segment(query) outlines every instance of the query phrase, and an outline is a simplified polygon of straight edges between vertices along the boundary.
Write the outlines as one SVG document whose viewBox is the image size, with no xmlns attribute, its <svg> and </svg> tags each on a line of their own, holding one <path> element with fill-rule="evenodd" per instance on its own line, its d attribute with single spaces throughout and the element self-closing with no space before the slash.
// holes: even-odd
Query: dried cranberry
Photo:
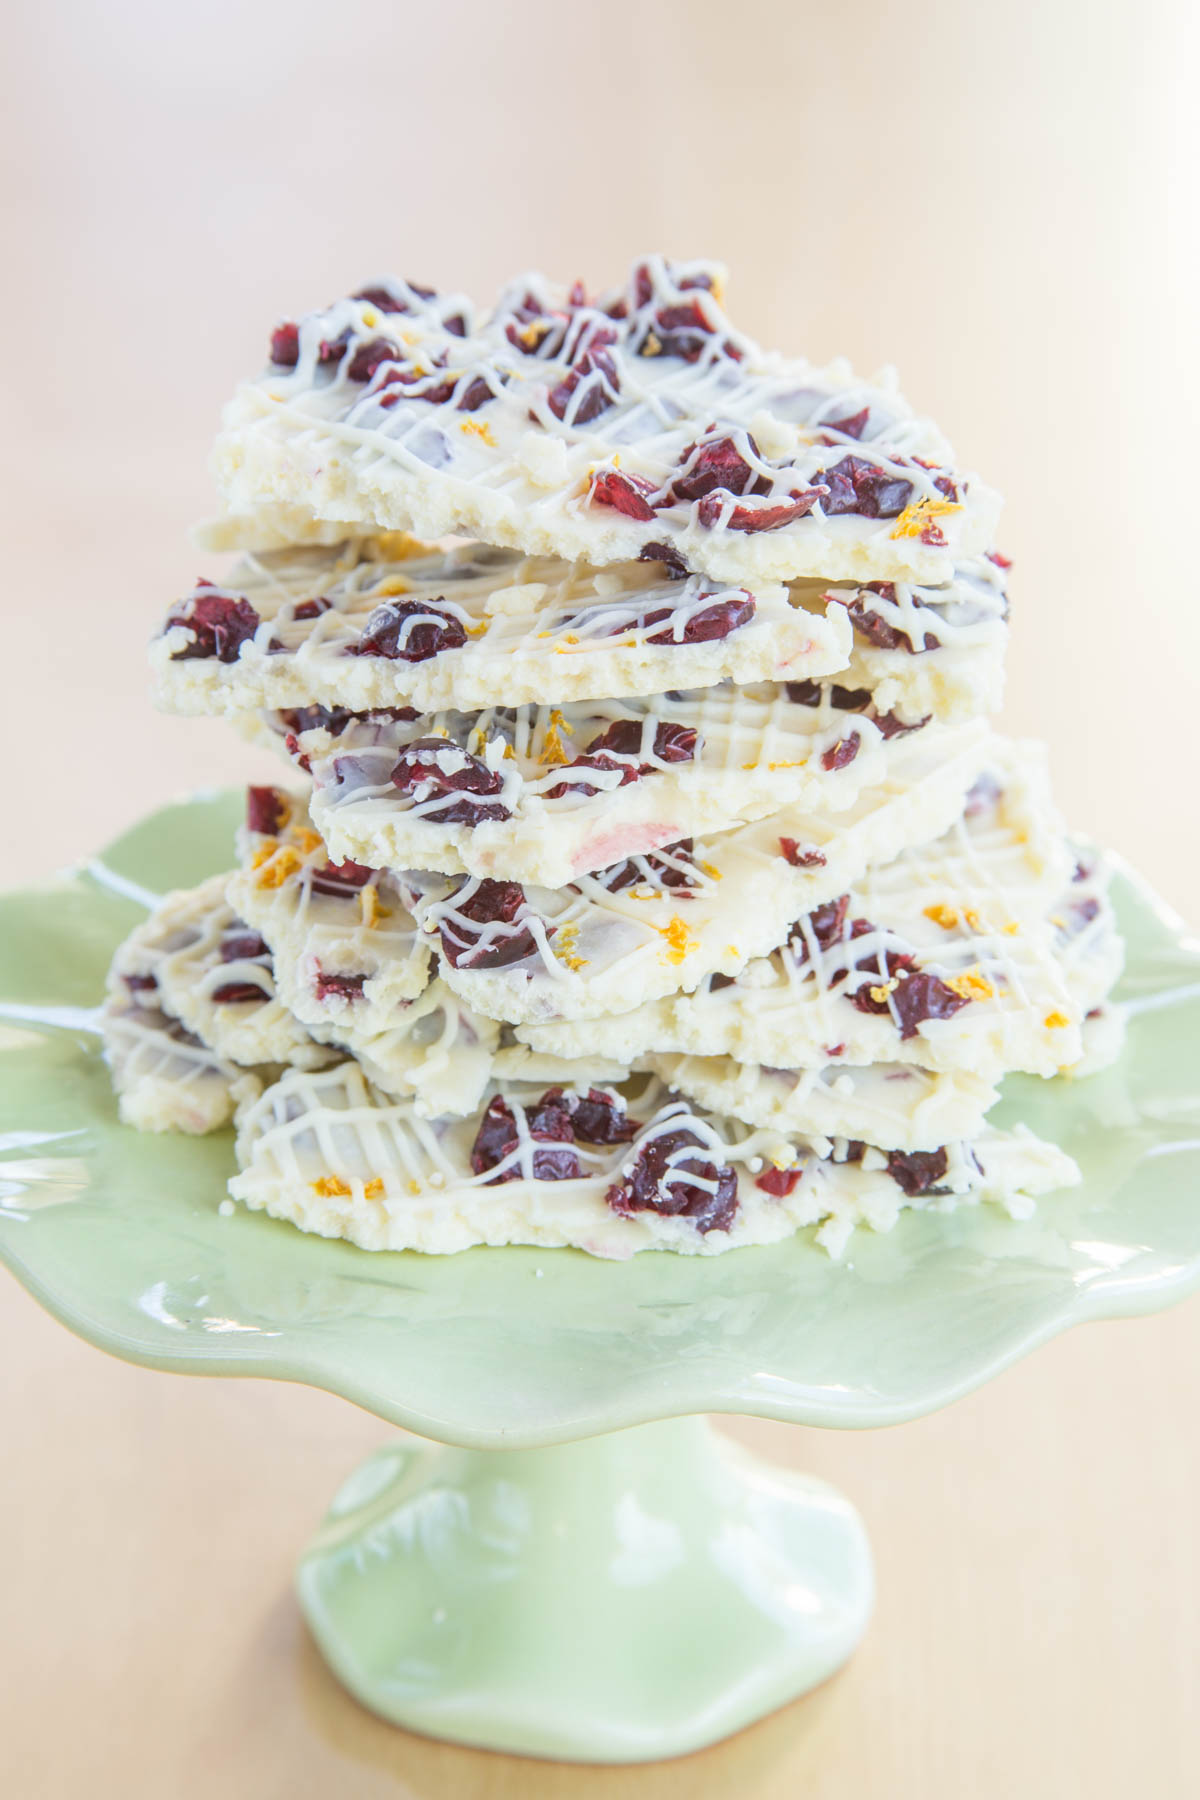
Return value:
<svg viewBox="0 0 1200 1800">
<path fill-rule="evenodd" d="M 616 720 L 590 741 L 582 754 L 570 763 L 570 769 L 590 768 L 618 772 L 621 786 L 631 783 L 652 770 L 652 762 L 617 760 L 641 756 L 644 727 L 635 719 Z M 695 728 L 662 721 L 656 726 L 652 753 L 659 761 L 672 764 L 694 759 L 697 736 Z M 600 790 L 587 783 L 564 781 L 557 784 L 546 793 L 549 799 L 592 796 Z"/>
<path fill-rule="evenodd" d="M 767 1167 L 755 1179 L 755 1186 L 772 1196 L 778 1198 L 788 1197 L 794 1190 L 802 1178 L 804 1171 L 803 1164 L 790 1168 Z"/>
<path fill-rule="evenodd" d="M 316 619 L 332 608 L 334 602 L 323 596 L 318 596 L 310 599 L 293 608 L 291 617 L 295 621 L 307 622 Z"/>
<path fill-rule="evenodd" d="M 788 837 L 780 837 L 779 841 L 783 858 L 792 866 L 798 868 L 809 868 L 825 866 L 827 859 L 820 850 L 813 848 L 801 848 L 795 839 Z"/>
<path fill-rule="evenodd" d="M 370 286 L 356 292 L 351 298 L 369 304 L 386 314 L 404 314 L 410 312 L 407 303 L 393 295 L 388 289 L 381 286 Z M 409 284 L 415 292 L 426 298 L 433 297 L 433 290 L 426 291 Z"/>
<path fill-rule="evenodd" d="M 485 970 L 501 968 L 526 959 L 537 950 L 537 941 L 528 926 L 517 922 L 517 915 L 526 905 L 524 889 L 517 883 L 483 879 L 469 896 L 454 907 L 453 913 L 442 918 L 440 926 L 441 953 L 452 967 Z M 515 928 L 485 938 L 478 928 L 496 924 Z M 544 924 L 546 938 L 553 937 L 555 927 Z"/>
<path fill-rule="evenodd" d="M 873 518 L 898 517 L 908 503 L 912 492 L 912 482 L 890 475 L 876 465 L 860 457 L 848 455 L 831 468 L 817 474 L 813 482 L 827 486 L 830 491 L 822 501 L 822 509 L 826 516 L 851 513 Z"/>
<path fill-rule="evenodd" d="M 345 371 L 349 379 L 364 383 L 370 380 L 381 365 L 402 361 L 402 354 L 398 347 L 390 338 L 376 337 L 360 345 L 349 362 Z"/>
<path fill-rule="evenodd" d="M 259 934 L 240 920 L 236 920 L 223 932 L 220 945 L 220 959 L 226 963 L 244 960 L 255 960 L 269 957 L 271 953 L 267 944 Z"/>
<path fill-rule="evenodd" d="M 456 403 L 456 411 L 473 412 L 495 397 L 492 388 L 483 376 L 475 376 L 467 384 Z"/>
<path fill-rule="evenodd" d="M 348 709 L 312 705 L 304 707 L 282 710 L 279 715 L 280 720 L 292 733 L 300 735 L 314 729 L 323 729 L 332 737 L 341 736 L 352 719 L 358 716 Z"/>
<path fill-rule="evenodd" d="M 877 611 L 867 605 L 858 595 L 844 605 L 856 632 L 876 647 L 889 650 L 899 648 L 910 654 L 917 653 L 911 637 L 905 632 L 887 622 Z M 878 593 L 882 597 L 895 600 L 894 583 L 871 583 L 861 591 Z M 938 648 L 940 640 L 933 632 L 925 632 L 922 646 L 926 651 Z"/>
<path fill-rule="evenodd" d="M 834 772 L 845 768 L 855 760 L 861 746 L 861 734 L 857 731 L 853 731 L 838 741 L 823 752 L 821 758 L 822 767 L 828 772 Z"/>
<path fill-rule="evenodd" d="M 328 862 L 319 869 L 314 870 L 311 877 L 311 891 L 315 893 L 337 898 L 350 897 L 367 885 L 376 871 L 350 860 L 346 860 L 339 863 Z"/>
<path fill-rule="evenodd" d="M 676 549 L 665 543 L 654 542 L 645 544 L 639 552 L 638 560 L 661 564 L 669 580 L 686 580 L 691 572 L 686 562 Z"/>
<path fill-rule="evenodd" d="M 894 712 L 872 714 L 874 722 L 885 741 L 920 730 L 930 722 L 933 714 L 928 714 L 915 721 L 904 721 Z"/>
<path fill-rule="evenodd" d="M 268 997 L 264 989 L 257 983 L 250 981 L 234 981 L 222 985 L 211 992 L 210 999 L 217 1004 L 239 1004 L 251 1002 L 264 1003 Z"/>
<path fill-rule="evenodd" d="M 614 470 L 600 470 L 592 476 L 589 496 L 591 503 L 612 508 L 633 519 L 644 521 L 652 520 L 656 515 L 646 496 L 655 491 L 653 484 L 644 477 L 626 475 Z"/>
<path fill-rule="evenodd" d="M 857 413 L 841 419 L 826 421 L 823 429 L 837 432 L 855 439 L 860 439 L 869 419 L 869 405 Z"/>
<path fill-rule="evenodd" d="M 125 986 L 132 993 L 145 992 L 157 989 L 158 985 L 156 977 L 152 974 L 127 974 L 122 977 Z"/>
<path fill-rule="evenodd" d="M 290 321 L 284 321 L 273 331 L 270 342 L 270 360 L 273 366 L 285 368 L 294 368 L 299 361 L 299 329 L 297 323 Z"/>
<path fill-rule="evenodd" d="M 689 363 L 697 361 L 712 338 L 713 330 L 699 304 L 695 301 L 661 307 L 654 316 L 654 322 L 636 348 L 639 354 L 648 354 L 654 347 L 650 340 L 651 331 L 658 345 L 657 354 L 678 357 Z"/>
<path fill-rule="evenodd" d="M 713 973 L 708 979 L 707 985 L 710 993 L 736 985 L 737 978 L 718 971 Z"/>
<path fill-rule="evenodd" d="M 246 825 L 249 832 L 264 835 L 277 835 L 288 815 L 288 804 L 284 796 L 270 786 L 249 786 L 247 792 Z"/>
<path fill-rule="evenodd" d="M 1070 937 L 1080 933 L 1100 915 L 1100 901 L 1093 896 L 1070 904 L 1065 908 L 1068 922 L 1067 933 Z"/>
<path fill-rule="evenodd" d="M 502 792 L 503 777 L 479 759 L 451 744 L 444 738 L 432 736 L 415 739 L 409 743 L 388 777 L 398 791 L 412 794 L 417 805 L 454 793 L 464 798 L 436 807 L 430 815 L 434 823 L 475 823 L 511 817 L 511 809 L 498 800 L 476 800 L 467 796 L 493 796 Z M 463 766 L 446 774 L 438 760 L 448 754 L 455 760 L 463 759 Z"/>
<path fill-rule="evenodd" d="M 710 1160 L 711 1153 L 697 1133 L 683 1126 L 661 1132 L 643 1143 L 638 1152 L 631 1173 L 609 1188 L 604 1198 L 614 1212 L 625 1217 L 647 1209 L 662 1215 L 687 1217 L 703 1235 L 712 1230 L 729 1231 L 738 1208 L 736 1174 L 731 1167 Z"/>
<path fill-rule="evenodd" d="M 534 1146 L 528 1160 L 527 1171 L 520 1158 L 493 1176 L 490 1185 L 521 1179 L 550 1180 L 575 1179 L 583 1172 L 574 1150 L 559 1147 L 571 1139 L 570 1123 L 563 1108 L 560 1116 L 544 1097 L 535 1110 L 526 1113 L 526 1128 Z M 518 1146 L 520 1138 L 512 1110 L 500 1095 L 495 1095 L 483 1114 L 471 1153 L 471 1166 L 474 1173 L 481 1174 L 500 1165 Z"/>
<path fill-rule="evenodd" d="M 996 566 L 1003 571 L 1007 571 L 1011 569 L 1012 565 L 1012 559 L 996 551 L 990 551 L 986 553 L 988 559 Z"/>
<path fill-rule="evenodd" d="M 258 613 L 246 598 L 222 594 L 209 583 L 202 581 L 196 585 L 204 591 L 196 592 L 168 617 L 164 630 L 183 625 L 192 633 L 192 643 L 172 652 L 171 660 L 186 660 L 213 657 L 225 665 L 238 661 L 242 645 L 253 637 L 261 621 Z"/>
<path fill-rule="evenodd" d="M 803 930 L 804 921 L 798 921 L 792 926 L 789 938 L 797 964 L 802 966 L 809 956 L 809 933 L 815 941 L 818 951 L 826 952 L 844 939 L 846 921 L 849 909 L 849 894 L 844 894 L 837 898 L 824 903 L 805 916 L 809 932 Z"/>
<path fill-rule="evenodd" d="M 413 663 L 428 660 L 443 650 L 460 648 L 467 642 L 467 634 L 461 622 L 451 614 L 439 610 L 437 601 L 398 600 L 384 602 L 369 615 L 353 653 L 361 655 L 372 655 Z"/>
<path fill-rule="evenodd" d="M 724 521 L 725 528 L 746 533 L 753 533 L 778 529 L 809 513 L 817 500 L 823 498 L 823 489 L 816 487 L 806 490 L 793 490 L 789 500 L 764 507 L 735 506 Z M 699 522 L 709 530 L 721 523 L 725 502 L 715 494 L 701 500 L 697 514 Z"/>
<path fill-rule="evenodd" d="M 323 1001 L 331 997 L 343 998 L 352 1002 L 363 997 L 366 974 L 349 974 L 327 973 L 317 964 L 315 986 L 315 996 L 318 1001 Z"/>
<path fill-rule="evenodd" d="M 352 335 L 350 329 L 346 328 L 334 339 L 321 341 L 318 348 L 318 364 L 325 366 L 341 363 L 350 344 Z"/>
<path fill-rule="evenodd" d="M 951 1017 L 969 1003 L 967 998 L 957 993 L 938 977 L 928 972 L 918 971 L 901 980 L 890 997 L 901 1024 L 901 1038 L 907 1040 L 916 1035 L 919 1024 L 928 1019 L 941 1019 Z M 862 1011 L 866 1009 L 855 995 L 855 1002 Z"/>
<path fill-rule="evenodd" d="M 948 1163 L 947 1151 L 944 1147 L 930 1152 L 888 1152 L 887 1172 L 907 1196 L 912 1197 L 929 1192 L 942 1192 L 934 1185 L 947 1173 Z"/>
<path fill-rule="evenodd" d="M 650 851 L 637 858 L 629 858 L 594 873 L 592 877 L 612 894 L 625 888 L 652 879 L 659 887 L 669 890 L 689 890 L 696 885 L 693 875 L 693 839 L 687 838 L 665 847 L 661 855 Z"/>
<path fill-rule="evenodd" d="M 651 610 L 640 622 L 642 629 L 650 632 L 643 641 L 648 644 L 662 645 L 705 642 L 722 640 L 750 622 L 756 611 L 756 603 L 748 593 L 741 591 L 738 598 L 716 602 L 691 612 L 678 639 L 674 633 L 675 609 L 666 608 Z M 649 627 L 661 627 L 653 632 Z"/>
<path fill-rule="evenodd" d="M 630 1118 L 623 1105 L 601 1090 L 590 1088 L 585 1096 L 573 1096 L 567 1103 L 573 1132 L 576 1139 L 588 1144 L 605 1145 L 629 1142 L 640 1128 L 638 1121 Z"/>
<path fill-rule="evenodd" d="M 690 445 L 683 453 L 685 467 L 672 481 L 667 490 L 667 503 L 690 503 L 712 494 L 719 489 L 736 496 L 767 491 L 768 485 L 762 477 L 757 477 L 730 437 L 724 436 L 704 443 Z M 747 436 L 750 451 L 757 456 L 758 450 L 753 438 Z"/>
<path fill-rule="evenodd" d="M 611 356 L 593 340 L 593 347 L 585 351 L 564 377 L 547 395 L 547 406 L 557 419 L 564 420 L 570 410 L 572 425 L 582 425 L 590 422 L 615 404 L 620 385 L 616 368 Z M 577 401 L 573 398 L 580 387 L 584 390 Z"/>
</svg>

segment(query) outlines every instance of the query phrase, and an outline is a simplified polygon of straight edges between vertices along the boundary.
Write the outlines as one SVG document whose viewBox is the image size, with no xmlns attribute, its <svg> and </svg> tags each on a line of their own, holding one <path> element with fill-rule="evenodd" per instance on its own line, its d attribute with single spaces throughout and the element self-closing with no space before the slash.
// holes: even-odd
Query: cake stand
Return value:
<svg viewBox="0 0 1200 1800">
<path fill-rule="evenodd" d="M 990 1207 L 904 1215 L 890 1235 L 858 1234 L 839 1264 L 802 1236 L 712 1260 L 649 1253 L 618 1265 L 572 1251 L 476 1250 L 450 1258 L 376 1253 L 306 1236 L 263 1215 L 221 1214 L 231 1138 L 143 1137 L 119 1125 L 97 1042 L 95 1008 L 110 953 L 158 893 L 227 866 L 240 796 L 206 795 L 150 816 L 99 858 L 46 887 L 0 899 L 0 1256 L 44 1306 L 91 1343 L 137 1363 L 179 1372 L 276 1377 L 326 1388 L 448 1450 L 396 1441 L 350 1475 L 298 1569 L 299 1601 L 330 1665 L 365 1705 L 403 1726 L 458 1742 L 547 1757 L 618 1763 L 676 1755 L 716 1740 L 818 1683 L 844 1662 L 866 1625 L 873 1588 L 868 1544 L 852 1507 L 828 1487 L 754 1461 L 694 1415 L 723 1411 L 839 1428 L 895 1424 L 948 1404 L 1070 1324 L 1162 1308 L 1200 1283 L 1200 947 L 1128 871 L 1118 875 L 1116 901 L 1129 946 L 1130 1039 L 1120 1064 L 1083 1082 L 1006 1081 L 1001 1114 L 1058 1141 L 1081 1162 L 1086 1179 L 1018 1224 Z"/>
</svg>

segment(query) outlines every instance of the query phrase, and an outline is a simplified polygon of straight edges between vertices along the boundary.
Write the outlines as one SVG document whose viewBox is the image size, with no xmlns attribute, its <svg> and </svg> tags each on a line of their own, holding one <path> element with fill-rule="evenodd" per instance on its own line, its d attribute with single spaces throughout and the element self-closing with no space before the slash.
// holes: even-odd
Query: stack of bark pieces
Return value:
<svg viewBox="0 0 1200 1800">
<path fill-rule="evenodd" d="M 1040 750 L 993 734 L 1006 639 L 1005 561 L 990 549 L 999 503 L 894 389 L 762 351 L 725 318 L 715 266 L 648 259 L 620 290 L 595 298 L 525 277 L 483 318 L 463 299 L 388 280 L 273 333 L 270 367 L 229 406 L 214 459 L 225 511 L 203 538 L 241 560 L 174 606 L 151 650 L 157 701 L 173 711 L 227 716 L 291 763 L 286 786 L 250 789 L 236 870 L 168 898 L 117 953 L 105 1027 L 123 1118 L 142 1129 L 238 1127 L 234 1199 L 364 1247 L 454 1251 L 476 1243 L 569 1245 L 616 1257 L 649 1247 L 710 1253 L 810 1226 L 837 1253 L 857 1223 L 888 1227 L 901 1208 L 996 1200 L 1018 1214 L 1078 1173 L 1057 1146 L 986 1122 L 1004 1073 L 1076 1074 L 1114 1052 L 1114 1018 L 1104 1001 L 1122 960 L 1098 860 L 1073 849 L 1053 808 Z"/>
</svg>

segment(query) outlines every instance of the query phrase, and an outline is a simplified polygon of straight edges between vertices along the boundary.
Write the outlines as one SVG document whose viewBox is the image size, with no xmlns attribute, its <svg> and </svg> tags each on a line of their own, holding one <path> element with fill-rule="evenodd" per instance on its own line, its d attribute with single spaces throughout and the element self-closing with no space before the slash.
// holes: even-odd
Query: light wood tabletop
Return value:
<svg viewBox="0 0 1200 1800">
<path fill-rule="evenodd" d="M 0 875 L 8 884 L 49 873 L 176 793 L 270 768 L 219 724 L 156 717 L 146 699 L 143 645 L 164 607 L 202 568 L 184 530 L 213 505 L 204 463 L 221 399 L 258 362 L 271 323 L 387 270 L 486 295 L 523 266 L 605 285 L 646 248 L 726 259 L 734 314 L 751 332 L 820 360 L 842 352 L 867 371 L 894 359 L 910 396 L 1008 498 L 1001 545 L 1016 561 L 1007 728 L 1050 740 L 1059 797 L 1073 822 L 1127 854 L 1184 914 L 1200 920 L 1195 744 L 1200 706 L 1200 609 L 1195 598 L 1195 10 L 1181 0 L 821 5 L 808 0 L 664 0 L 654 8 L 500 7 L 473 0 L 338 11 L 302 0 L 18 4 L 7 15 L 4 331 L 8 780 Z M 879 1610 L 864 1647 L 836 1681 L 724 1745 L 678 1763 L 621 1772 L 529 1763 L 427 1743 L 378 1723 L 338 1689 L 306 1637 L 289 1590 L 291 1564 L 341 1476 L 389 1429 L 328 1395 L 256 1382 L 186 1381 L 117 1364 L 74 1340 L 7 1279 L 0 1281 L 0 1792 L 17 1800 L 193 1800 L 670 1796 L 824 1800 L 1181 1797 L 1200 1792 L 1200 1301 L 1154 1319 L 1074 1332 L 943 1414 L 890 1432 L 836 1435 L 735 1420 L 727 1428 L 768 1455 L 833 1479 L 863 1509 L 878 1559 Z"/>
</svg>

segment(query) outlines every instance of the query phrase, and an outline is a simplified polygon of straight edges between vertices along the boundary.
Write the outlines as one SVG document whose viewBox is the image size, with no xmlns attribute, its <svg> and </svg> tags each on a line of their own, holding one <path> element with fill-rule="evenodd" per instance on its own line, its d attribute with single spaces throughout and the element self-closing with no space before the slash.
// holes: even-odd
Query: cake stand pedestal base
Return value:
<svg viewBox="0 0 1200 1800">
<path fill-rule="evenodd" d="M 337 1675 L 365 1706 L 400 1725 L 438 1738 L 511 1753 L 589 1762 L 628 1763 L 680 1755 L 720 1739 L 820 1683 L 845 1662 L 865 1628 L 872 1601 L 872 1564 L 863 1526 L 850 1505 L 825 1484 L 762 1463 L 697 1419 L 680 1419 L 547 1449 L 466 1451 L 396 1444 L 369 1458 L 342 1487 L 297 1572 L 299 1600 L 321 1649 Z"/>
</svg>

